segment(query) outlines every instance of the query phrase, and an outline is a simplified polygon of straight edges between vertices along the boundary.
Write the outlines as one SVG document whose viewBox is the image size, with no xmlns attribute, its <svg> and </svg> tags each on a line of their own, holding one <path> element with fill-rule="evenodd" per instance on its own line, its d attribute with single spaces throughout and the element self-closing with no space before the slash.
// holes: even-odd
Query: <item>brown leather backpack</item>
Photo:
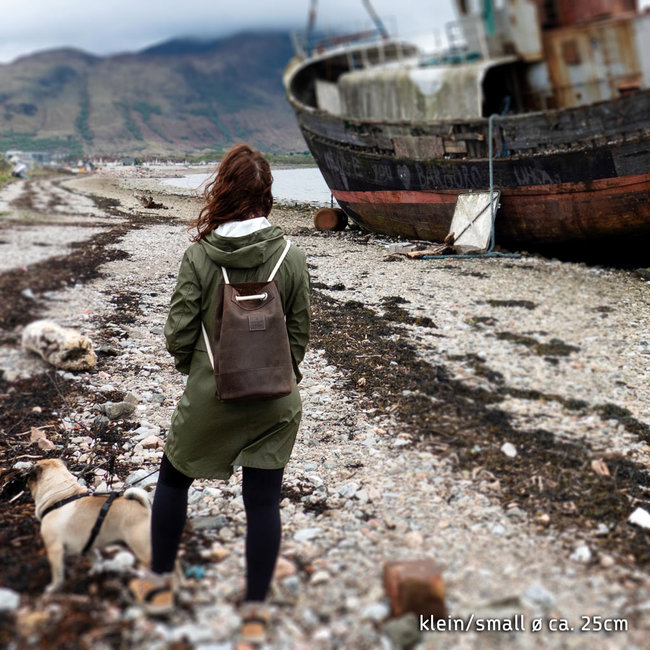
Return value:
<svg viewBox="0 0 650 650">
<path fill-rule="evenodd" d="M 243 401 L 259 399 L 275 399 L 289 395 L 293 389 L 293 369 L 282 301 L 274 278 L 289 250 L 291 242 L 287 241 L 285 248 L 267 282 L 230 283 L 226 269 L 221 266 L 224 282 L 218 288 L 214 341 L 211 341 L 203 324 L 202 331 L 216 383 L 216 396 L 223 401 Z"/>
</svg>

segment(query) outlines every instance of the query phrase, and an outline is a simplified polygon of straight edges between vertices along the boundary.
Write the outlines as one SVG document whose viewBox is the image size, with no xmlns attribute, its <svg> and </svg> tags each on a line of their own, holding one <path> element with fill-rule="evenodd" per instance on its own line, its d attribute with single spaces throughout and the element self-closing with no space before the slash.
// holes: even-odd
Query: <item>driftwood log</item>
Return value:
<svg viewBox="0 0 650 650">
<path fill-rule="evenodd" d="M 91 340 L 74 329 L 62 327 L 52 320 L 40 320 L 30 323 L 22 332 L 22 347 L 38 354 L 47 362 L 57 368 L 71 371 L 90 370 L 96 366 L 97 359 Z"/>
<path fill-rule="evenodd" d="M 156 202 L 151 195 L 140 195 L 136 193 L 134 195 L 137 200 L 142 204 L 142 206 L 148 209 L 167 209 L 163 203 Z"/>
<path fill-rule="evenodd" d="M 340 208 L 329 208 L 325 207 L 318 210 L 313 217 L 314 223 L 317 230 L 328 231 L 341 231 L 345 229 L 348 224 L 348 218 L 346 213 Z"/>
</svg>

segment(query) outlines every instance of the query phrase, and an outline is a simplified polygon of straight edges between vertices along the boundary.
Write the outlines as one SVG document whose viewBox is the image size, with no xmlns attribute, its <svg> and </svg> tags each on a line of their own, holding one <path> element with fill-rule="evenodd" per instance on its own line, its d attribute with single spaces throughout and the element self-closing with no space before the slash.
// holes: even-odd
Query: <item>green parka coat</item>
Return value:
<svg viewBox="0 0 650 650">
<path fill-rule="evenodd" d="M 279 399 L 232 403 L 221 402 L 215 395 L 215 381 L 201 331 L 201 321 L 212 338 L 218 284 L 223 281 L 220 266 L 226 266 L 231 283 L 267 280 L 286 243 L 282 229 L 272 225 L 240 237 L 224 237 L 212 232 L 204 239 L 190 246 L 183 257 L 165 328 L 167 349 L 174 357 L 177 370 L 188 375 L 186 388 L 173 416 L 164 451 L 175 468 L 189 477 L 229 479 L 235 465 L 275 470 L 284 467 L 288 461 L 294 444 L 302 412 L 302 406 L 297 384 L 301 378 L 299 365 L 304 356 L 310 329 L 309 278 L 304 253 L 292 245 L 275 278 L 283 303 L 296 383 L 290 395 Z"/>
</svg>

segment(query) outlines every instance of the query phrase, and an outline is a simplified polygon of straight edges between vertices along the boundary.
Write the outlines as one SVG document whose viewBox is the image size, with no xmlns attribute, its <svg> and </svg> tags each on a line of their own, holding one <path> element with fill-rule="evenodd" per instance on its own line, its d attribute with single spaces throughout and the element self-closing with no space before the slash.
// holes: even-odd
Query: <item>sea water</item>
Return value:
<svg viewBox="0 0 650 650">
<path fill-rule="evenodd" d="M 279 169 L 272 170 L 273 178 L 273 192 L 274 200 L 279 203 L 309 203 L 315 205 L 330 205 L 331 199 L 330 191 L 317 167 L 309 167 L 307 168 Z M 161 179 L 161 183 L 170 186 L 201 191 L 212 174 L 188 174 L 180 178 L 169 178 Z"/>
</svg>

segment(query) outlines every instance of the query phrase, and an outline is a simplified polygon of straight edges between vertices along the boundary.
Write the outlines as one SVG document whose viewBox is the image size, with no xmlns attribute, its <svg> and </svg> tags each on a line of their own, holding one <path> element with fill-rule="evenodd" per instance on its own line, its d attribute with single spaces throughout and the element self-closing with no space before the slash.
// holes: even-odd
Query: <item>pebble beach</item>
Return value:
<svg viewBox="0 0 650 650">
<path fill-rule="evenodd" d="M 312 279 L 314 331 L 302 369 L 303 422 L 286 472 L 282 505 L 283 541 L 270 601 L 273 614 L 271 648 L 279 650 L 437 648 L 555 648 L 646 649 L 650 630 L 650 531 L 627 520 L 638 507 L 650 512 L 650 275 L 647 269 L 626 269 L 567 262 L 526 254 L 516 258 L 462 259 L 411 259 L 390 251 L 391 240 L 357 230 L 326 234 L 313 229 L 313 205 L 277 204 L 270 216 L 306 254 Z M 116 167 L 73 178 L 15 181 L 0 189 L 0 273 L 48 274 L 48 262 L 94 251 L 100 260 L 93 272 L 79 272 L 62 286 L 17 284 L 15 308 L 78 330 L 94 342 L 100 359 L 93 372 L 55 372 L 67 394 L 44 430 L 68 465 L 93 467 L 91 488 L 116 489 L 134 483 L 153 491 L 168 424 L 185 385 L 164 348 L 163 328 L 180 261 L 189 241 L 187 225 L 201 207 L 196 194 L 158 183 L 162 170 Z M 14 648 L 36 648 L 82 600 L 91 624 L 80 633 L 78 647 L 231 650 L 239 621 L 236 603 L 242 592 L 244 514 L 239 472 L 228 482 L 194 481 L 181 560 L 185 576 L 176 613 L 168 620 L 151 619 L 129 604 L 125 584 L 139 570 L 128 551 L 113 551 L 84 569 L 100 576 L 99 590 L 64 592 L 45 601 L 37 592 L 48 583 L 21 586 L 0 579 L 2 622 Z M 432 630 L 414 614 L 393 617 L 381 577 L 385 562 L 433 558 L 445 583 L 448 630 Z M 19 348 L 25 318 L 4 319 L 0 347 L 0 392 L 6 397 L 51 369 L 40 358 Z M 2 473 L 17 472 L 41 453 L 24 438 L 11 438 L 25 427 L 0 425 L 4 438 Z M 11 503 L 33 520 L 33 504 L 26 493 Z M 96 432 L 112 431 L 112 467 Z M 135 194 L 151 195 L 163 208 L 144 209 Z M 22 545 L 36 550 L 24 560 L 37 557 L 37 536 Z M 131 404 L 124 412 L 110 410 L 110 404 Z M 101 580 L 112 581 L 104 594 Z M 508 627 L 516 619 L 523 629 Z"/>
</svg>

